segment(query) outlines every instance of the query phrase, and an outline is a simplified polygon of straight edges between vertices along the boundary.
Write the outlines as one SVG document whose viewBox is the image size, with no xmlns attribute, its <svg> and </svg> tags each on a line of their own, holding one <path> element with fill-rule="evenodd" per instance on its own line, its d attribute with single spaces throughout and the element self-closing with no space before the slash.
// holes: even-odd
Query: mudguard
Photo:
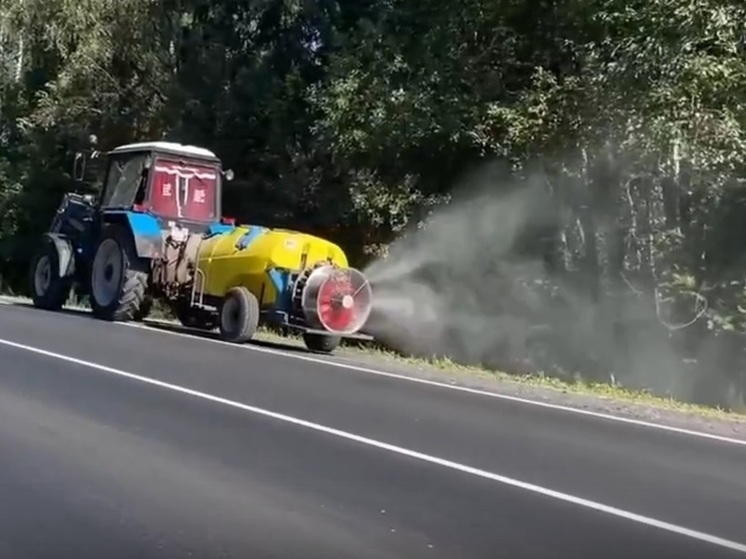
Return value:
<svg viewBox="0 0 746 559">
<path fill-rule="evenodd" d="M 221 234 L 229 233 L 235 229 L 235 225 L 229 225 L 218 222 L 216 223 L 211 223 L 208 227 L 206 231 L 206 236 L 208 237 Z"/>
<path fill-rule="evenodd" d="M 152 258 L 160 256 L 162 254 L 164 242 L 161 224 L 158 218 L 152 215 L 145 213 L 130 211 L 124 211 L 122 212 L 106 212 L 112 215 L 122 215 L 128 224 L 133 237 L 137 255 L 141 258 Z"/>
<path fill-rule="evenodd" d="M 67 277 L 72 276 L 75 272 L 75 265 L 74 248 L 72 242 L 64 235 L 57 233 L 45 233 L 44 236 L 50 240 L 57 250 L 59 266 L 59 273 L 60 277 Z"/>
</svg>

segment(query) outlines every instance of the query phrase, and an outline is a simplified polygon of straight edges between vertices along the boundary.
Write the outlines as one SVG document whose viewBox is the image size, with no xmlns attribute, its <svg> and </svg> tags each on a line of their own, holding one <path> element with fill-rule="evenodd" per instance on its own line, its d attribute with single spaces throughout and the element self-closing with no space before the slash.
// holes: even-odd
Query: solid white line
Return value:
<svg viewBox="0 0 746 559">
<path fill-rule="evenodd" d="M 0 344 L 78 365 L 172 391 L 220 404 L 316 431 L 361 444 L 492 481 L 613 516 L 746 554 L 746 544 L 733 541 L 613 507 L 494 473 L 355 434 L 268 410 L 252 406 L 235 401 L 95 363 L 6 340 L 0 338 Z"/>
<path fill-rule="evenodd" d="M 155 331 L 172 336 L 187 337 L 213 343 L 286 357 L 303 361 L 350 370 L 357 372 L 384 377 L 491 398 L 558 411 L 640 427 L 655 429 L 678 434 L 697 437 L 737 445 L 746 446 L 746 440 L 719 435 L 657 423 L 562 405 L 545 402 L 483 390 L 379 370 L 371 368 L 273 349 L 250 344 L 238 345 L 197 334 L 186 332 L 171 331 L 141 323 L 116 323 L 121 325 Z M 167 325 L 182 327 L 165 321 L 158 321 L 150 320 L 150 322 L 160 322 Z"/>
</svg>

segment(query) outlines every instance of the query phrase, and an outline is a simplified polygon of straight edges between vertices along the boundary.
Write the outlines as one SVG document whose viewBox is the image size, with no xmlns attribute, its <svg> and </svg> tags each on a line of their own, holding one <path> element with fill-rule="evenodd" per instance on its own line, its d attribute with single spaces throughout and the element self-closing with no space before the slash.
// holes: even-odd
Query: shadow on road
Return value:
<svg viewBox="0 0 746 559">
<path fill-rule="evenodd" d="M 208 331 L 186 327 L 175 323 L 156 322 L 147 319 L 142 322 L 150 328 L 161 330 L 169 332 L 185 334 L 212 340 L 221 341 L 221 338 L 216 330 Z M 294 345 L 268 341 L 264 340 L 252 340 L 247 344 L 251 345 L 290 352 L 304 353 L 307 354 L 311 352 L 305 348 Z"/>
<path fill-rule="evenodd" d="M 63 314 L 71 316 L 78 316 L 82 317 L 90 315 L 90 311 L 82 308 L 64 308 L 57 311 L 52 311 L 36 308 L 34 306 L 32 302 L 28 301 L 11 301 L 3 303 L 9 306 L 22 307 L 32 309 L 37 312 L 46 313 Z"/>
<path fill-rule="evenodd" d="M 219 334 L 216 330 L 208 331 L 187 327 L 177 323 L 162 322 L 157 320 L 150 319 L 146 319 L 141 322 L 136 322 L 136 324 L 142 324 L 150 328 L 164 331 L 174 333 L 194 336 L 212 340 L 221 341 Z M 90 310 L 85 308 L 64 308 L 57 311 L 47 311 L 43 309 L 36 309 L 31 301 L 8 301 L 3 304 L 11 306 L 30 308 L 38 312 L 45 312 L 58 314 L 62 314 L 95 320 L 92 316 Z M 304 347 L 287 343 L 275 342 L 264 340 L 252 340 L 247 344 L 250 345 L 288 352 L 308 354 L 313 354 L 315 353 Z M 325 357 L 329 357 L 325 353 Z"/>
</svg>

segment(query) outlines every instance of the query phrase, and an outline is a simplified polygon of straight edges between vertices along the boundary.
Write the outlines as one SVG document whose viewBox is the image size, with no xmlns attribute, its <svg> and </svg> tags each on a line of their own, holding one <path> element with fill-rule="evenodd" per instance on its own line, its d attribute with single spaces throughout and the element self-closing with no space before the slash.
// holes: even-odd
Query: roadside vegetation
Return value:
<svg viewBox="0 0 746 559">
<path fill-rule="evenodd" d="M 506 371 L 517 378 L 550 379 L 590 386 L 645 388 L 689 402 L 740 410 L 746 405 L 746 103 L 746 4 L 736 0 L 479 0 L 301 1 L 143 0 L 52 2 L 45 0 L 0 0 L 0 289 L 23 294 L 31 248 L 49 222 L 64 192 L 75 188 L 71 176 L 73 152 L 93 132 L 103 148 L 145 139 L 165 139 L 203 145 L 217 152 L 238 177 L 225 193 L 224 212 L 241 221 L 306 230 L 339 242 L 357 267 L 374 269 L 385 258 L 402 258 L 391 242 L 417 235 L 483 164 L 499 162 L 501 171 L 479 187 L 496 201 L 528 188 L 542 191 L 541 219 L 529 220 L 507 248 L 480 248 L 479 259 L 491 263 L 473 274 L 501 305 L 487 305 L 481 291 L 475 306 L 511 321 L 485 322 L 477 352 L 464 320 L 454 321 L 448 339 L 459 339 L 443 356 L 382 336 L 379 349 L 418 356 L 443 365 Z M 415 270 L 434 286 L 446 290 L 457 281 Z M 496 246 L 504 235 L 498 227 L 492 232 Z"/>
<path fill-rule="evenodd" d="M 540 397 L 555 394 L 585 396 L 592 397 L 594 406 L 602 411 L 608 411 L 603 402 L 617 411 L 620 405 L 629 405 L 633 416 L 637 416 L 634 408 L 674 412 L 689 416 L 726 421 L 730 424 L 741 424 L 746 426 L 746 406 L 736 406 L 728 408 L 717 405 L 700 405 L 653 393 L 644 389 L 630 389 L 620 385 L 612 378 L 607 382 L 587 382 L 579 374 L 571 379 L 563 379 L 536 371 L 526 374 L 510 374 L 503 371 L 456 362 L 449 358 L 424 358 L 420 356 L 403 354 L 377 341 L 359 340 L 344 340 L 335 355 L 352 361 L 355 366 L 394 370 L 403 375 L 416 376 L 421 373 L 431 373 L 436 381 L 470 385 L 470 381 L 488 381 L 479 386 L 486 390 L 500 390 L 506 387 L 541 389 Z M 269 343 L 280 350 L 296 348 L 306 353 L 306 347 L 300 335 L 284 333 L 272 328 L 260 327 L 255 337 L 258 343 Z M 163 327 L 167 330 L 203 337 L 213 338 L 212 333 L 185 328 L 165 309 L 156 304 L 144 324 L 151 327 Z M 64 308 L 77 312 L 90 312 L 87 301 L 70 298 Z M 8 301 L 31 305 L 31 299 L 5 292 Z M 309 354 L 310 357 L 326 358 L 324 354 L 319 355 Z"/>
</svg>

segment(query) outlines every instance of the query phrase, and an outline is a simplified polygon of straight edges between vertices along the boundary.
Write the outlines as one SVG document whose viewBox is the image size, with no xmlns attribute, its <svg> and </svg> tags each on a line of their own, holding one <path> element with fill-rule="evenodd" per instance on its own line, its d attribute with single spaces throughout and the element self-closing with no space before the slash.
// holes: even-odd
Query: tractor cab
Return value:
<svg viewBox="0 0 746 559">
<path fill-rule="evenodd" d="M 102 212 L 121 211 L 147 212 L 160 220 L 164 226 L 171 222 L 193 229 L 220 221 L 222 180 L 232 178 L 232 171 L 222 171 L 221 161 L 214 153 L 204 148 L 167 142 L 146 142 L 120 146 L 105 154 L 105 168 L 97 205 Z"/>
<path fill-rule="evenodd" d="M 161 260 L 167 247 L 166 239 L 173 231 L 211 234 L 232 229 L 234 225 L 221 218 L 222 179 L 231 180 L 233 173 L 222 169 L 221 161 L 213 152 L 200 147 L 157 141 L 123 145 L 105 153 L 95 150 L 97 138 L 91 135 L 89 148 L 76 154 L 73 175 L 78 184 L 76 192 L 66 192 L 31 262 L 31 290 L 36 305 L 48 309 L 60 308 L 73 286 L 79 296 L 90 294 L 99 302 L 99 315 L 113 316 L 120 312 L 114 302 L 105 304 L 104 284 L 113 289 L 133 270 L 120 270 L 122 261 L 139 268 L 135 277 L 143 281 L 151 264 Z M 126 275 L 118 278 L 108 273 L 118 270 Z"/>
</svg>

